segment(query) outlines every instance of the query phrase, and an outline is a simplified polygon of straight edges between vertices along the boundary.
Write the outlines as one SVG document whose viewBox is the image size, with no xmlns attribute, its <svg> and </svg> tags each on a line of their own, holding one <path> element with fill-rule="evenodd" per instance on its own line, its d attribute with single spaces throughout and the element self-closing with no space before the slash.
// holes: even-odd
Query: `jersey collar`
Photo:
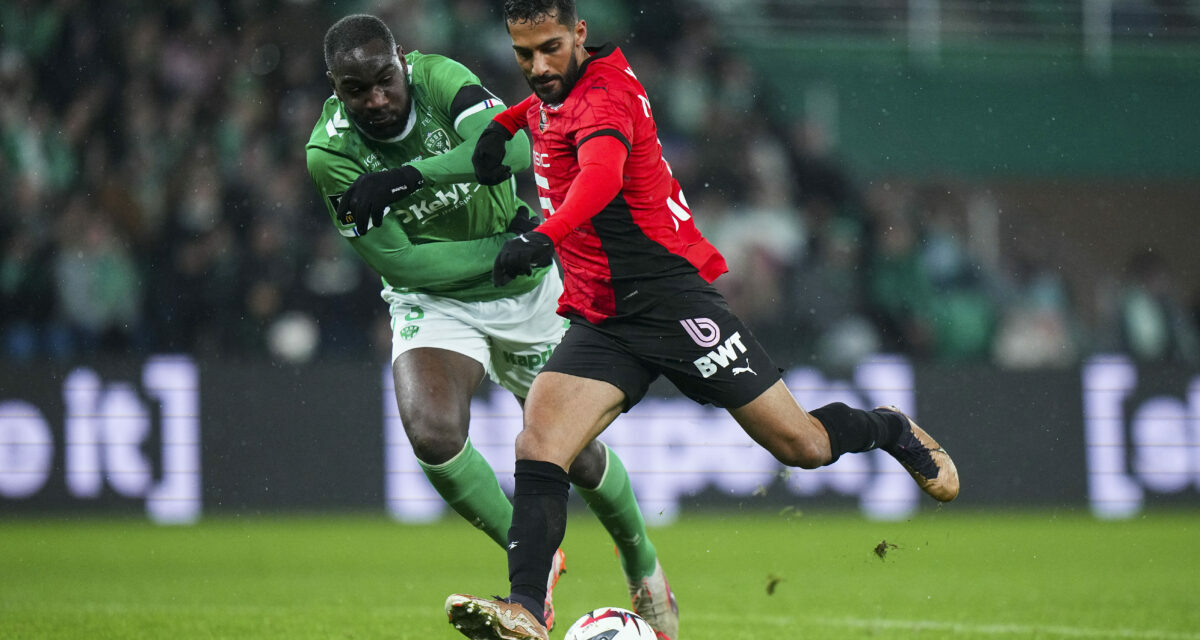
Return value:
<svg viewBox="0 0 1200 640">
<path fill-rule="evenodd" d="M 580 78 L 584 75 L 588 66 L 593 60 L 607 57 L 616 51 L 616 45 L 610 42 L 604 44 L 599 47 L 585 47 L 585 51 L 590 54 L 583 62 L 580 66 Z"/>
</svg>

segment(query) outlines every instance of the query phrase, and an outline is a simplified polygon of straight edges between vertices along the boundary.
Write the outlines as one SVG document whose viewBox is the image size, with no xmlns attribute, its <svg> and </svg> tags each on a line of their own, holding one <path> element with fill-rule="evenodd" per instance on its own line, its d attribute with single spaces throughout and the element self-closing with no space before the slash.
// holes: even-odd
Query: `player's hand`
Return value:
<svg viewBox="0 0 1200 640">
<path fill-rule="evenodd" d="M 540 219 L 535 216 L 531 217 L 529 209 L 524 206 L 519 206 L 516 211 L 514 216 L 507 227 L 505 231 L 520 235 L 534 230 L 540 223 Z"/>
<path fill-rule="evenodd" d="M 489 186 L 499 184 L 509 179 L 512 175 L 510 168 L 502 163 L 506 152 L 505 145 L 512 138 L 512 134 L 502 125 L 492 120 L 482 132 L 476 143 L 472 157 L 472 161 L 477 181 L 483 185 Z"/>
<path fill-rule="evenodd" d="M 531 231 L 522 234 L 506 242 L 498 253 L 494 263 L 492 278 L 494 286 L 499 287 L 506 285 L 518 275 L 531 275 L 533 268 L 548 266 L 552 263 L 554 252 L 554 244 L 548 236 L 536 231 Z"/>
<path fill-rule="evenodd" d="M 423 175 L 414 167 L 407 165 L 399 168 L 360 175 L 345 193 L 341 196 L 337 209 L 337 219 L 343 224 L 354 224 L 359 235 L 364 235 L 373 227 L 381 226 L 386 208 L 391 204 L 413 193 L 424 185 Z"/>
</svg>

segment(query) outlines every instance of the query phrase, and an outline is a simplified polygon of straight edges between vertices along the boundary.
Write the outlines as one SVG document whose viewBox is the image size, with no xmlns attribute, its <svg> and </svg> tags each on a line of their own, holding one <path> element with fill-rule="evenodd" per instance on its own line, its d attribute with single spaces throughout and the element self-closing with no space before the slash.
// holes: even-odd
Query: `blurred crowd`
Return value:
<svg viewBox="0 0 1200 640">
<path fill-rule="evenodd" d="M 230 358 L 386 357 L 390 336 L 378 281 L 334 230 L 305 170 L 304 145 L 329 90 L 321 47 L 324 30 L 341 15 L 364 11 L 382 16 L 405 48 L 448 55 L 470 66 L 493 92 L 510 104 L 528 95 L 493 1 L 481 0 L 378 2 L 171 0 L 95 3 L 82 0 L 8 0 L 0 6 L 0 185 L 8 203 L 0 213 L 0 361 L 173 351 Z M 999 251 L 997 208 L 983 189 L 902 179 L 858 180 L 845 169 L 819 123 L 780 117 L 750 64 L 721 44 L 718 27 L 699 5 L 684 0 L 584 2 L 593 45 L 611 40 L 622 46 L 652 99 L 666 154 L 702 229 L 725 254 L 732 268 L 718 286 L 785 365 L 849 366 L 865 355 L 882 351 L 947 362 L 992 362 L 1008 367 L 1065 366 L 1094 351 L 1123 350 L 1145 361 L 1200 363 L 1196 317 L 1160 254 L 1134 254 L 1099 296 L 1067 282 L 1053 262 L 1056 249 L 1032 238 L 1014 250 Z M 536 202 L 530 180 L 520 179 L 527 201 Z"/>
</svg>

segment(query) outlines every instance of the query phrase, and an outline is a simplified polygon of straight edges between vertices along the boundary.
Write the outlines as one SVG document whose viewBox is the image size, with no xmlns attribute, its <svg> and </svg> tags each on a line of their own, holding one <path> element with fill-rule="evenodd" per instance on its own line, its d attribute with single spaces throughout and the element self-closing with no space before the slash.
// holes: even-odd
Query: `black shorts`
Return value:
<svg viewBox="0 0 1200 640">
<path fill-rule="evenodd" d="M 781 378 L 780 371 L 741 320 L 733 314 L 722 296 L 712 286 L 679 293 L 632 317 L 611 319 L 596 325 L 578 317 L 572 317 L 570 327 L 542 370 L 609 382 L 626 394 L 625 412 L 638 403 L 657 376 L 663 375 L 688 397 L 700 403 L 726 408 L 737 408 L 749 403 Z"/>
</svg>

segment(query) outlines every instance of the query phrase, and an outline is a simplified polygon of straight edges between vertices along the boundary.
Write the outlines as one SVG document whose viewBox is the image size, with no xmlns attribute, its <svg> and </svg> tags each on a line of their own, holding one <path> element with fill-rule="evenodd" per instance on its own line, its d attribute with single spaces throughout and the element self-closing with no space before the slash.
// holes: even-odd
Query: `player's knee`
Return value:
<svg viewBox="0 0 1200 640">
<path fill-rule="evenodd" d="M 543 459 L 543 453 L 547 446 L 547 441 L 536 429 L 531 429 L 527 426 L 518 435 L 515 441 L 515 451 L 517 459 L 532 459 L 534 460 Z"/>
<path fill-rule="evenodd" d="M 448 437 L 442 434 L 425 434 L 420 436 L 411 436 L 410 440 L 415 456 L 422 462 L 432 465 L 442 464 L 452 459 L 462 451 L 465 445 L 465 440 Z"/>
<path fill-rule="evenodd" d="M 780 444 L 770 450 L 776 459 L 788 466 L 806 469 L 814 469 L 822 466 L 828 462 L 830 456 L 828 449 L 812 438 L 796 437 Z"/>
<path fill-rule="evenodd" d="M 548 432 L 527 426 L 517 435 L 515 445 L 516 459 L 523 459 L 549 461 L 567 467 L 569 455 L 562 447 L 563 443 L 556 439 Z"/>
<path fill-rule="evenodd" d="M 427 464 L 442 464 L 461 452 L 465 445 L 467 430 L 460 421 L 446 415 L 438 416 L 424 411 L 401 418 L 415 455 L 419 460 Z"/>
</svg>

